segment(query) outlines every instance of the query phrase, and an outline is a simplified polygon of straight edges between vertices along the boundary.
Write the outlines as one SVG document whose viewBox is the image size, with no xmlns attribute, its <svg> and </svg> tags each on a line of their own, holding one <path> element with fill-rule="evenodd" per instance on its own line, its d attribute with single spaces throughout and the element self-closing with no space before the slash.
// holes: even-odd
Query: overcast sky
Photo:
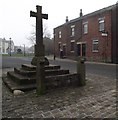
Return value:
<svg viewBox="0 0 118 120">
<path fill-rule="evenodd" d="M 7 40 L 10 38 L 14 41 L 15 45 L 19 45 L 19 46 L 24 44 L 27 46 L 31 46 L 31 44 L 27 38 L 30 36 L 34 28 L 33 29 L 32 25 L 35 25 L 35 21 L 36 19 L 32 17 L 30 17 L 30 10 L 35 11 L 36 11 L 36 5 L 38 5 L 42 6 L 42 12 L 48 14 L 48 20 L 43 20 L 43 22 L 47 27 L 48 31 L 49 29 L 50 34 L 53 34 L 53 28 L 54 28 L 64 23 L 67 15 L 69 18 L 69 20 L 79 17 L 80 9 L 82 9 L 84 15 L 95 11 L 105 7 L 107 7 L 116 3 L 118 1 L 116 0 L 0 0 L 0 38 L 4 38 L 4 36 Z"/>
</svg>

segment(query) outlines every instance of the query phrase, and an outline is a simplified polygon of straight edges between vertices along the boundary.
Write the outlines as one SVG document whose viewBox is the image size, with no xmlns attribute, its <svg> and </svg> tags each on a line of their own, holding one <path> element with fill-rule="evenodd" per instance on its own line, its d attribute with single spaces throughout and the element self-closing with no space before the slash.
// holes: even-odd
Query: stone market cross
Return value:
<svg viewBox="0 0 118 120">
<path fill-rule="evenodd" d="M 48 14 L 42 14 L 42 6 L 38 6 L 38 5 L 36 6 L 37 12 L 30 11 L 30 17 L 36 17 L 36 40 L 35 51 L 35 55 L 33 59 L 32 60 L 31 64 L 36 65 L 36 87 L 37 85 L 36 89 L 37 95 L 40 95 L 45 93 L 45 66 L 44 68 L 45 62 L 45 51 L 43 41 L 43 24 L 42 19 L 45 18 L 43 19 L 48 19 Z"/>
<path fill-rule="evenodd" d="M 35 57 L 39 57 L 44 56 L 44 52 L 43 37 L 43 26 L 42 19 L 48 19 L 48 14 L 42 14 L 42 6 L 37 6 L 39 5 L 36 6 L 37 12 L 30 11 L 30 17 L 36 17 L 36 38 L 35 53 Z"/>
</svg>

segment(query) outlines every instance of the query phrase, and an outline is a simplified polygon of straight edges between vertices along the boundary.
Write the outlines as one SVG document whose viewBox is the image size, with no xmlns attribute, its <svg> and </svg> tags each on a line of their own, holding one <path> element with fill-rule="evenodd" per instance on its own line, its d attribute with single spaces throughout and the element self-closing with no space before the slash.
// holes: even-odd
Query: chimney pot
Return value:
<svg viewBox="0 0 118 120">
<path fill-rule="evenodd" d="M 83 16 L 82 9 L 80 9 L 80 17 L 82 17 Z"/>
<path fill-rule="evenodd" d="M 66 22 L 70 21 L 68 20 L 68 16 L 66 16 Z"/>
</svg>

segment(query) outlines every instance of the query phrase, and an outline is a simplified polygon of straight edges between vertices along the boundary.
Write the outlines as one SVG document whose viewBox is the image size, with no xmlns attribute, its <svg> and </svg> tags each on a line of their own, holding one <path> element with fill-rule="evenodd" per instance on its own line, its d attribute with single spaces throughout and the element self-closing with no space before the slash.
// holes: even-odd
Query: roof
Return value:
<svg viewBox="0 0 118 120">
<path fill-rule="evenodd" d="M 112 10 L 115 6 L 116 4 L 109 6 L 101 9 L 93 12 L 85 15 L 81 17 L 76 18 L 69 21 L 68 22 L 61 25 L 55 28 L 53 29 L 55 29 L 64 25 L 72 23 L 80 20 L 88 17 L 94 16 L 100 13 L 104 13 L 103 12 Z"/>
</svg>

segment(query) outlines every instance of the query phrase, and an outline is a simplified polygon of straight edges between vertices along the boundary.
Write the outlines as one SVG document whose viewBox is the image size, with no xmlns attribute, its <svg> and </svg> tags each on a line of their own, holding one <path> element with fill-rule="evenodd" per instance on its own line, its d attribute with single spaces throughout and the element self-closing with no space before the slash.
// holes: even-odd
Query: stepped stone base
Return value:
<svg viewBox="0 0 118 120">
<path fill-rule="evenodd" d="M 46 77 L 45 83 L 46 85 L 47 90 L 50 89 L 60 87 L 73 86 L 71 85 L 76 86 L 80 85 L 76 83 L 78 83 L 78 78 L 77 74 L 68 74 L 66 75 L 52 76 Z M 19 84 L 16 82 L 15 82 L 11 79 L 7 77 L 5 77 L 4 76 L 3 81 L 5 84 L 11 91 L 12 92 L 15 90 L 19 90 L 26 91 L 36 89 L 36 82 L 35 82 L 31 84 Z"/>
<path fill-rule="evenodd" d="M 3 77 L 3 81 L 13 93 L 14 90 L 19 90 L 26 91 L 34 89 L 36 89 L 36 66 L 29 64 L 24 64 L 20 67 L 22 68 L 14 68 L 14 71 L 7 72 L 7 76 L 5 77 Z M 46 88 L 46 89 L 57 88 L 57 87 L 72 86 L 78 86 L 79 84 L 79 78 L 78 74 L 74 73 L 69 73 L 69 70 L 60 69 L 60 66 L 56 65 L 45 65 L 45 82 L 44 80 Z"/>
</svg>

